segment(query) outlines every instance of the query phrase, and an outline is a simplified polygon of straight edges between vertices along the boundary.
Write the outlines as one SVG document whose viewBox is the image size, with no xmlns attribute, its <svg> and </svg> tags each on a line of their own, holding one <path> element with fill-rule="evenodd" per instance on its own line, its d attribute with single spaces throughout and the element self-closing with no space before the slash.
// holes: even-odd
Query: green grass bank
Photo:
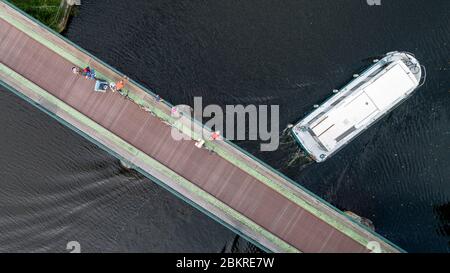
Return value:
<svg viewBox="0 0 450 273">
<path fill-rule="evenodd" d="M 65 29 L 68 19 L 73 12 L 72 8 L 73 6 L 67 4 L 66 0 L 8 0 L 8 1 L 24 11 L 49 27 L 58 32 L 61 32 Z"/>
</svg>

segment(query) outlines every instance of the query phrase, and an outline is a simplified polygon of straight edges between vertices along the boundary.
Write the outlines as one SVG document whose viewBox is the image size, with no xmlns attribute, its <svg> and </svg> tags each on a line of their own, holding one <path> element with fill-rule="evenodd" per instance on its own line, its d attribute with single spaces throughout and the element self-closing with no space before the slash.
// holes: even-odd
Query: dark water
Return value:
<svg viewBox="0 0 450 273">
<path fill-rule="evenodd" d="M 344 84 L 351 75 L 370 63 L 370 58 L 394 50 L 411 51 L 426 66 L 428 74 L 427 83 L 402 105 L 333 157 L 321 164 L 287 166 L 289 159 L 297 150 L 294 144 L 282 145 L 277 152 L 260 153 L 258 141 L 242 141 L 237 143 L 339 208 L 353 211 L 372 220 L 378 232 L 410 252 L 450 252 L 450 168 L 449 1 L 382 0 L 382 5 L 377 7 L 367 5 L 365 0 L 241 1 L 92 1 L 84 0 L 77 16 L 72 19 L 65 36 L 175 104 L 193 104 L 193 96 L 202 96 L 205 104 L 280 104 L 280 128 L 296 121 L 310 111 L 312 106 L 331 96 L 331 90 Z M 0 92 L 2 135 L 0 149 L 0 168 L 3 178 L 0 184 L 0 251 L 64 251 L 67 241 L 78 240 L 85 251 L 162 251 L 253 252 L 259 250 L 141 176 L 123 172 L 115 159 L 8 92 Z"/>
</svg>

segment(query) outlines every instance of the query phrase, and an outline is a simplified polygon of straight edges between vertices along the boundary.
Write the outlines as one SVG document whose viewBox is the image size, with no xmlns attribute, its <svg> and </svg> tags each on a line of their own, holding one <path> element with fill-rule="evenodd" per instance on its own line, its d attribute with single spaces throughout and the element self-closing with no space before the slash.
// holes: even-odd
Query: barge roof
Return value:
<svg viewBox="0 0 450 273">
<path fill-rule="evenodd" d="M 295 125 L 292 130 L 294 137 L 307 153 L 317 162 L 321 162 L 343 147 L 350 141 L 365 130 L 407 98 L 419 85 L 422 73 L 420 64 L 411 53 L 394 51 L 386 54 L 386 56 L 367 69 L 360 75 L 354 74 L 358 76 L 341 89 L 337 93 Z"/>
<path fill-rule="evenodd" d="M 352 94 L 346 99 L 339 104 L 329 110 L 329 112 L 322 117 L 311 124 L 309 128 L 322 144 L 328 151 L 332 150 L 337 144 L 359 128 L 364 126 L 371 122 L 371 118 L 381 112 L 388 110 L 392 104 L 403 97 L 417 84 L 414 78 L 409 76 L 402 63 L 401 62 L 393 64 L 389 69 L 379 77 L 371 83 Z"/>
</svg>

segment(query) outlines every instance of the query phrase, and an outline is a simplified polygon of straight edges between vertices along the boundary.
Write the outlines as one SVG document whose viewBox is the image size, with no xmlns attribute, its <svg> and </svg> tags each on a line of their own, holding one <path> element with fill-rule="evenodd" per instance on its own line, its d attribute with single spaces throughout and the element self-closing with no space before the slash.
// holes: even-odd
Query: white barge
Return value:
<svg viewBox="0 0 450 273">
<path fill-rule="evenodd" d="M 419 63 L 412 54 L 404 52 L 390 52 L 380 60 L 375 60 L 375 64 L 371 66 L 360 75 L 353 75 L 356 77 L 340 90 L 335 90 L 335 94 L 293 127 L 292 132 L 294 137 L 312 159 L 318 162 L 322 162 L 340 149 L 403 101 L 419 86 L 422 75 L 422 69 Z"/>
</svg>

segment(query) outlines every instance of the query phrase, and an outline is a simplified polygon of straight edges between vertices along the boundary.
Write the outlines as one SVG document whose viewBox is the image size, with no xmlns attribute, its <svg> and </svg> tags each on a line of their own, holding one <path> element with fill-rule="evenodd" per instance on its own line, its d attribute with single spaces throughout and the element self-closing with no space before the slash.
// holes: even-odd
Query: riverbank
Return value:
<svg viewBox="0 0 450 273">
<path fill-rule="evenodd" d="M 58 32 L 62 32 L 66 27 L 69 18 L 73 13 L 73 5 L 69 5 L 67 0 L 30 0 L 26 1 L 20 0 L 7 0 L 25 12 L 34 17 L 43 23 L 47 26 Z"/>
</svg>

